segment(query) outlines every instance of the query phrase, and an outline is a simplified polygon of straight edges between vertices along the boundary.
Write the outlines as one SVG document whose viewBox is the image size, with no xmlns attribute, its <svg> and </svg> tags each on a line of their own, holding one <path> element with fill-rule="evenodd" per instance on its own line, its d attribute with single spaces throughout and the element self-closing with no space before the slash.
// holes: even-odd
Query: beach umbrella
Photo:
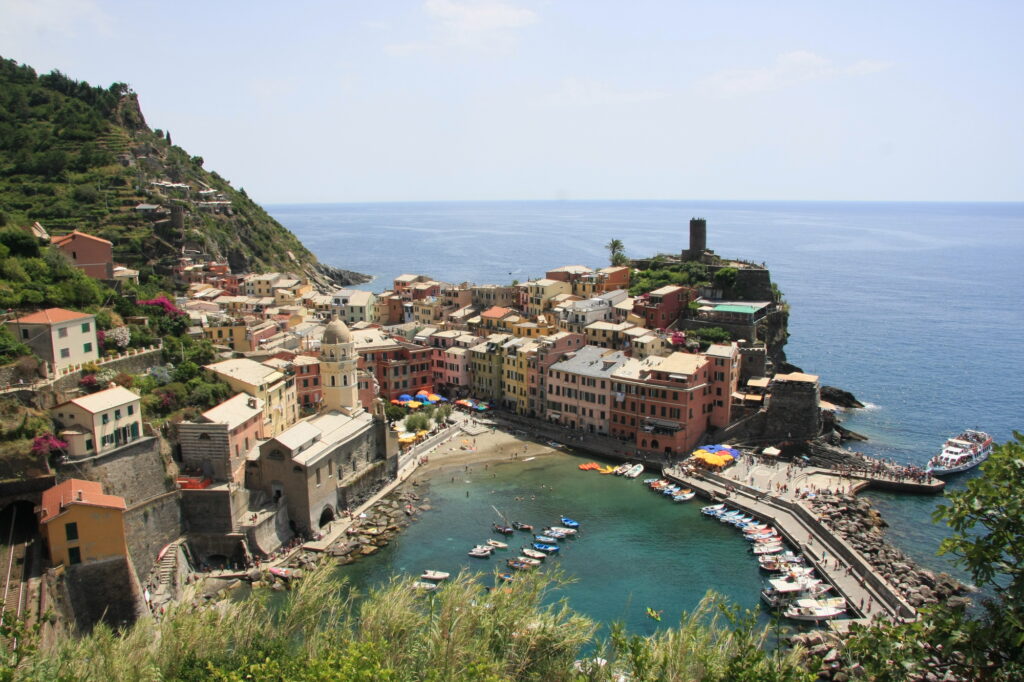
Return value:
<svg viewBox="0 0 1024 682">
<path fill-rule="evenodd" d="M 421 399 L 420 402 L 424 405 L 433 405 L 434 403 L 433 401 L 426 399 Z"/>
<path fill-rule="evenodd" d="M 425 396 L 429 395 L 429 392 L 424 389 L 418 391 L 416 395 L 419 396 Z"/>
<path fill-rule="evenodd" d="M 401 394 L 398 399 L 399 401 L 406 402 L 413 400 L 412 396 L 408 394 Z"/>
<path fill-rule="evenodd" d="M 442 402 L 448 402 L 449 399 L 443 396 L 439 396 L 439 400 Z"/>
<path fill-rule="evenodd" d="M 442 397 L 437 394 L 433 393 L 432 393 L 427 396 L 428 400 L 435 403 L 441 401 Z"/>
<path fill-rule="evenodd" d="M 421 407 L 422 403 L 414 400 L 406 403 L 406 407 L 408 407 L 414 409 Z"/>
<path fill-rule="evenodd" d="M 393 399 L 389 402 L 393 405 L 400 405 L 403 403 L 399 400 L 397 399 Z"/>
</svg>

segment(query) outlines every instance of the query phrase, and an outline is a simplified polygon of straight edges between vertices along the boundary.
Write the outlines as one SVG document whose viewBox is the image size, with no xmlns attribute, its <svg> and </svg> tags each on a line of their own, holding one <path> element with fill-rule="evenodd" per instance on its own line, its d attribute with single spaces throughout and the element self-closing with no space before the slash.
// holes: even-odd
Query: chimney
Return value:
<svg viewBox="0 0 1024 682">
<path fill-rule="evenodd" d="M 79 501 L 83 501 L 83 491 L 78 489 L 77 494 L 77 500 Z"/>
</svg>

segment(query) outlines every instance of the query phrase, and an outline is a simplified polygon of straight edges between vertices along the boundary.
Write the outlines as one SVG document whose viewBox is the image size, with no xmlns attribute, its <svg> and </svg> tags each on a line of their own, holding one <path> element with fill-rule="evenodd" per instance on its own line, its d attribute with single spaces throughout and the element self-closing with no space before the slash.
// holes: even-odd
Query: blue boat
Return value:
<svg viewBox="0 0 1024 682">
<path fill-rule="evenodd" d="M 536 550 L 549 554 L 557 553 L 560 549 L 558 545 L 548 544 L 536 542 L 532 543 L 532 547 Z"/>
<path fill-rule="evenodd" d="M 556 544 L 558 539 L 550 536 L 542 535 L 535 535 L 534 538 L 536 542 L 548 544 Z"/>
<path fill-rule="evenodd" d="M 567 517 L 562 516 L 560 518 L 562 525 L 571 528 L 577 528 L 580 526 L 579 522 Z"/>
</svg>

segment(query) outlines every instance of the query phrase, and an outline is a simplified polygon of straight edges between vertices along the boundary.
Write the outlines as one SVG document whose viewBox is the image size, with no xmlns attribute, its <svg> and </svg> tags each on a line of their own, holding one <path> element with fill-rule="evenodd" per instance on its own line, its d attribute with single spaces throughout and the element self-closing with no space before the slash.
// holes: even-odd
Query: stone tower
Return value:
<svg viewBox="0 0 1024 682">
<path fill-rule="evenodd" d="M 343 321 L 335 318 L 327 325 L 321 341 L 320 368 L 320 377 L 322 385 L 323 405 L 326 410 L 338 411 L 349 415 L 353 415 L 363 411 L 358 396 L 357 365 L 358 359 L 351 333 Z"/>
<path fill-rule="evenodd" d="M 700 260 L 704 254 L 706 247 L 706 219 L 700 218 L 691 218 L 689 226 L 689 249 L 687 253 L 687 259 L 693 261 Z"/>
</svg>

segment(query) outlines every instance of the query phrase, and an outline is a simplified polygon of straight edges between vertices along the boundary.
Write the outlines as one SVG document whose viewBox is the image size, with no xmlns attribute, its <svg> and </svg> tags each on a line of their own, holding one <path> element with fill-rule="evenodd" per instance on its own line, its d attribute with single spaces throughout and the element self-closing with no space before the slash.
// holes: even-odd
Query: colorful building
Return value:
<svg viewBox="0 0 1024 682">
<path fill-rule="evenodd" d="M 567 427 L 593 433 L 607 435 L 613 400 L 613 373 L 630 359 L 624 353 L 593 346 L 586 346 L 568 354 L 561 360 L 551 365 L 547 372 L 547 392 L 545 406 L 545 415 L 547 419 Z"/>
<path fill-rule="evenodd" d="M 103 494 L 101 484 L 94 482 L 76 479 L 69 479 L 43 492 L 41 504 L 38 509 L 40 527 L 48 550 L 51 564 L 69 566 L 117 557 L 128 558 L 125 535 L 124 514 L 126 510 L 125 500 L 118 496 Z"/>
<path fill-rule="evenodd" d="M 260 401 L 263 412 L 263 432 L 265 437 L 272 437 L 286 429 L 298 420 L 298 409 L 294 376 L 289 376 L 263 364 L 247 358 L 225 360 L 204 367 L 214 373 L 235 391 L 247 393 Z"/>
<path fill-rule="evenodd" d="M 650 329 L 667 329 L 677 321 L 689 302 L 696 298 L 696 292 L 693 288 L 671 285 L 667 285 L 634 298 L 634 304 L 633 313 L 643 320 L 642 325 Z"/>
<path fill-rule="evenodd" d="M 94 315 L 57 308 L 48 308 L 5 323 L 16 339 L 30 347 L 34 353 L 47 363 L 54 372 L 98 359 L 98 345 Z"/>
<path fill-rule="evenodd" d="M 203 413 L 194 422 L 182 422 L 177 425 L 177 429 L 183 464 L 187 470 L 196 471 L 216 482 L 244 483 L 244 465 L 246 455 L 263 436 L 263 409 L 260 400 L 246 393 L 240 393 Z"/>
<path fill-rule="evenodd" d="M 51 415 L 61 426 L 59 436 L 68 443 L 68 456 L 73 457 L 89 457 L 105 453 L 131 443 L 142 437 L 141 400 L 137 394 L 123 387 L 114 386 L 104 390 L 77 398 L 58 405 L 50 410 Z"/>
<path fill-rule="evenodd" d="M 108 240 L 75 230 L 69 234 L 53 238 L 52 245 L 59 249 L 73 264 L 91 278 L 108 280 L 113 279 L 113 267 L 112 243 Z"/>
</svg>

